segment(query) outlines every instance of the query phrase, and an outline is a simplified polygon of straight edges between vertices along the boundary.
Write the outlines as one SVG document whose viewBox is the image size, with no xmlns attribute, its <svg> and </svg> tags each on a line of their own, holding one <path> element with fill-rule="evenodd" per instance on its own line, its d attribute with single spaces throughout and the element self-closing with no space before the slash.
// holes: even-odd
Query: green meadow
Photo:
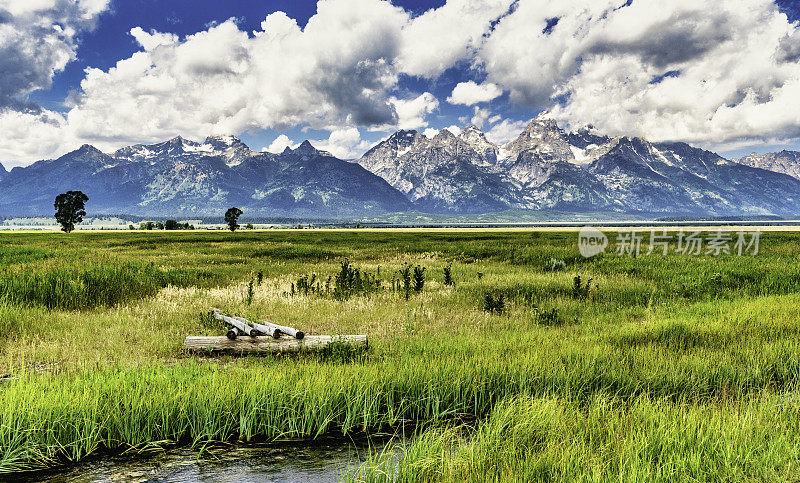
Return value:
<svg viewBox="0 0 800 483">
<path fill-rule="evenodd" d="M 800 472 L 800 233 L 765 232 L 757 256 L 653 254 L 636 257 L 608 253 L 585 260 L 578 252 L 576 232 L 522 230 L 350 230 L 190 231 L 186 232 L 1 233 L 0 242 L 0 472 L 7 473 L 66 464 L 109 451 L 154 451 L 173 445 L 205 446 L 235 442 L 268 444 L 280 440 L 338 435 L 397 434 L 393 443 L 374 448 L 366 463 L 341 479 L 359 481 L 798 481 Z M 224 335 L 224 328 L 206 314 L 211 306 L 254 320 L 268 319 L 315 334 L 368 334 L 371 348 L 363 353 L 337 347 L 324 353 L 257 357 L 212 357 L 185 353 L 182 340 L 189 335 Z M 357 271 L 357 281 L 337 290 L 344 260 Z"/>
</svg>

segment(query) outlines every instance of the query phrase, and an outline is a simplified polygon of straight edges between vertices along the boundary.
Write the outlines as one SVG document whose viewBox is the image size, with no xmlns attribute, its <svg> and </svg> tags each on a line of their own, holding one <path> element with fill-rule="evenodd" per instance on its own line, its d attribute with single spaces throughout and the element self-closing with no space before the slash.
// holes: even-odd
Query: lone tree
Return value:
<svg viewBox="0 0 800 483">
<path fill-rule="evenodd" d="M 230 231 L 233 232 L 239 228 L 238 220 L 239 216 L 244 212 L 236 207 L 232 207 L 227 210 L 225 214 L 224 219 L 227 224 Z"/>
<path fill-rule="evenodd" d="M 59 195 L 55 198 L 54 207 L 56 211 L 55 216 L 56 220 L 61 226 L 64 232 L 69 233 L 74 230 L 75 224 L 81 222 L 86 214 L 85 207 L 85 202 L 88 201 L 88 197 L 80 191 L 68 191 Z"/>
</svg>

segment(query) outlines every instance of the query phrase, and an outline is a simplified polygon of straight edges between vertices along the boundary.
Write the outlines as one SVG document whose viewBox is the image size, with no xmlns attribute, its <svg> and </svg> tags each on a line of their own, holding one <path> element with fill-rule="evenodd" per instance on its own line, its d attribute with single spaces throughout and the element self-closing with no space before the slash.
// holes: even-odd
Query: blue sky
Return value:
<svg viewBox="0 0 800 483">
<path fill-rule="evenodd" d="M 31 92 L 30 99 L 49 109 L 64 112 L 68 110 L 64 104 L 70 91 L 78 88 L 88 66 L 105 70 L 114 66 L 119 59 L 127 58 L 141 49 L 129 32 L 136 26 L 148 31 L 171 32 L 184 37 L 206 29 L 211 25 L 235 18 L 240 29 L 246 31 L 257 30 L 267 14 L 282 10 L 302 27 L 317 10 L 317 0 L 248 1 L 244 0 L 222 2 L 211 0 L 172 0 L 168 2 L 153 0 L 127 0 L 113 2 L 110 9 L 100 16 L 97 28 L 84 34 L 78 47 L 76 60 L 67 65 L 65 69 L 54 77 L 52 89 Z M 473 79 L 466 64 L 448 69 L 440 78 L 432 80 L 411 76 L 401 76 L 399 86 L 400 91 L 417 92 L 430 92 L 440 99 L 446 99 L 458 82 Z M 268 129 L 238 133 L 239 137 L 254 149 L 266 147 L 281 133 L 296 141 L 326 137 L 327 131 L 297 126 L 292 128 L 278 130 Z M 465 106 L 442 103 L 430 120 L 430 125 L 437 129 L 464 124 L 457 118 L 472 115 L 472 109 Z M 445 1 L 404 0 L 392 2 L 415 15 L 443 6 Z M 539 112 L 526 109 L 515 109 L 504 102 L 495 102 L 496 106 L 510 118 L 520 121 L 528 120 Z M 363 137 L 378 143 L 385 134 L 365 131 Z M 203 133 L 183 133 L 184 136 L 203 135 Z"/>
<path fill-rule="evenodd" d="M 256 150 L 296 144 L 306 139 L 343 157 L 353 157 L 400 127 L 432 132 L 476 123 L 498 144 L 509 140 L 542 110 L 566 128 L 590 125 L 609 135 L 637 135 L 653 140 L 685 141 L 732 156 L 799 146 L 800 122 L 794 106 L 800 105 L 800 2 L 781 0 L 774 4 L 760 0 L 715 1 L 577 0 L 556 3 L 537 0 L 393 0 L 300 0 L 296 1 L 124 0 L 10 0 L 0 10 L 0 87 L 0 127 L 7 135 L 0 147 L 0 162 L 9 166 L 58 155 L 86 141 L 106 150 L 137 142 L 152 142 L 176 135 L 199 140 L 209 134 L 235 133 Z"/>
<path fill-rule="evenodd" d="M 296 0 L 264 1 L 231 0 L 223 2 L 216 0 L 171 0 L 167 2 L 155 0 L 117 0 L 111 4 L 111 8 L 100 16 L 97 28 L 84 34 L 77 50 L 77 59 L 54 77 L 52 89 L 32 92 L 29 98 L 47 108 L 58 111 L 67 111 L 64 102 L 70 91 L 78 88 L 88 66 L 106 70 L 114 66 L 118 60 L 129 57 L 141 48 L 129 32 L 135 27 L 140 27 L 147 31 L 171 32 L 183 36 L 207 29 L 209 25 L 234 17 L 242 30 L 250 31 L 258 29 L 261 22 L 268 13 L 282 11 L 303 26 L 316 11 L 317 0 Z M 266 129 L 260 131 L 239 133 L 241 139 L 255 149 L 267 146 L 280 134 L 286 134 L 297 140 L 326 134 L 322 130 L 303 130 L 303 125 L 294 128 L 277 131 Z M 420 1 L 411 0 L 393 2 L 409 11 L 419 13 L 443 5 L 445 1 Z M 466 115 L 469 110 L 443 106 L 439 128 L 453 125 L 447 120 Z M 444 80 L 430 87 L 445 97 L 450 93 L 460 73 L 452 72 L 449 81 Z M 420 87 L 412 78 L 406 78 L 401 87 Z M 376 134 L 368 137 L 378 141 L 381 136 Z M 197 133 L 184 133 L 191 136 Z"/>
</svg>

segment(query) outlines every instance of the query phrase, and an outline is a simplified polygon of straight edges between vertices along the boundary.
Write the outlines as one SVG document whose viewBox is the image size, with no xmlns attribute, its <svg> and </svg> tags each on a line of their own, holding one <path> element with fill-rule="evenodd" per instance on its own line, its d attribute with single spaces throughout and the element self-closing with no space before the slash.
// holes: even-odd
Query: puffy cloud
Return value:
<svg viewBox="0 0 800 483">
<path fill-rule="evenodd" d="M 430 139 L 434 137 L 438 134 L 439 131 L 437 129 L 429 127 L 424 130 L 423 133 L 424 136 Z"/>
<path fill-rule="evenodd" d="M 42 108 L 27 99 L 27 95 L 37 90 L 50 88 L 55 74 L 63 70 L 68 63 L 76 58 L 77 45 L 81 33 L 94 27 L 98 16 L 108 8 L 108 0 L 6 0 L 0 3 L 0 88 L 0 128 L 4 141 L 0 145 L 0 158 L 6 167 L 26 163 L 33 159 L 47 158 L 73 147 L 76 141 L 63 115 Z"/>
<path fill-rule="evenodd" d="M 629 4 L 618 0 L 574 0 L 566 3 L 543 0 L 453 0 L 414 17 L 385 0 L 319 0 L 317 11 L 303 28 L 281 11 L 269 14 L 256 32 L 241 31 L 234 19 L 209 26 L 206 30 L 182 38 L 170 33 L 133 28 L 129 33 L 143 49 L 106 70 L 89 68 L 65 116 L 25 104 L 26 94 L 49 86 L 54 75 L 75 57 L 75 48 L 81 32 L 92 27 L 109 0 L 4 0 L 0 14 L 0 123 L 22 136 L 6 142 L 0 151 L 4 159 L 33 160 L 75 142 L 91 142 L 106 150 L 123 144 L 161 140 L 179 134 L 190 137 L 302 126 L 332 131 L 328 139 L 319 140 L 330 150 L 349 156 L 362 148 L 358 128 L 381 130 L 391 127 L 425 129 L 440 102 L 430 93 L 401 94 L 397 82 L 402 74 L 436 79 L 451 67 L 470 68 L 484 82 L 460 82 L 446 100 L 473 107 L 470 123 L 493 126 L 486 135 L 499 143 L 509 140 L 525 127 L 523 122 L 502 120 L 476 105 L 507 93 L 512 107 L 550 111 L 550 116 L 567 126 L 590 124 L 609 134 L 641 135 L 654 140 L 682 140 L 712 147 L 765 141 L 783 142 L 800 138 L 800 68 L 800 30 L 769 0 L 637 0 Z"/>
<path fill-rule="evenodd" d="M 477 127 L 482 128 L 490 117 L 492 112 L 489 109 L 481 108 L 475 105 L 472 118 L 470 120 L 471 124 Z"/>
<path fill-rule="evenodd" d="M 311 141 L 312 145 L 319 149 L 329 152 L 335 156 L 342 159 L 348 159 L 360 157 L 365 151 L 371 147 L 372 143 L 361 139 L 360 133 L 357 128 L 353 128 L 338 129 L 332 131 L 327 139 Z"/>
<path fill-rule="evenodd" d="M 64 117 L 58 113 L 42 109 L 36 110 L 16 110 L 7 108 L 0 111 L 0 132 L 3 136 L 4 142 L 0 143 L 0 159 L 5 168 L 27 164 L 32 155 L 37 159 L 49 158 L 58 153 L 63 154 L 65 149 L 74 149 L 76 142 L 66 125 Z"/>
<path fill-rule="evenodd" d="M 82 31 L 93 28 L 98 15 L 107 8 L 108 0 L 6 0 L 0 4 L 0 90 L 0 108 L 9 107 L 31 109 L 37 108 L 24 100 L 24 96 L 36 90 L 49 88 L 56 73 L 64 69 L 67 64 L 75 58 L 77 39 Z"/>
<path fill-rule="evenodd" d="M 336 129 L 331 131 L 328 138 L 322 139 L 310 140 L 310 143 L 317 149 L 329 152 L 335 156 L 344 159 L 355 158 L 359 157 L 374 144 L 362 139 L 359 130 L 353 126 L 352 128 Z M 278 154 L 283 152 L 287 147 L 293 149 L 297 148 L 300 143 L 292 140 L 284 134 L 281 134 L 267 147 L 261 151 L 274 153 Z"/>
<path fill-rule="evenodd" d="M 282 12 L 269 14 L 253 36 L 240 30 L 233 18 L 179 41 L 172 35 L 135 29 L 130 32 L 145 50 L 119 62 L 109 70 L 89 69 L 81 85 L 81 92 L 67 118 L 80 137 L 113 143 L 161 139 L 178 134 L 201 137 L 207 134 L 238 133 L 266 128 L 279 128 L 307 124 L 312 127 L 394 125 L 399 116 L 388 92 L 396 86 L 397 76 L 390 62 L 398 55 L 402 27 L 408 20 L 408 14 L 387 2 L 375 0 L 320 0 L 315 14 L 302 29 Z"/>
<path fill-rule="evenodd" d="M 457 136 L 461 133 L 463 129 L 460 127 L 455 125 L 451 125 L 451 126 L 444 128 L 447 130 L 456 136 Z"/>
<path fill-rule="evenodd" d="M 439 102 L 433 94 L 426 92 L 415 98 L 405 100 L 393 98 L 391 100 L 397 114 L 397 127 L 401 129 L 417 129 L 427 126 L 426 116 L 436 110 L 439 106 Z"/>
<path fill-rule="evenodd" d="M 281 134 L 267 147 L 262 150 L 263 151 L 269 152 L 277 154 L 281 153 L 288 147 L 294 149 L 300 144 L 293 141 L 285 134 Z"/>
<path fill-rule="evenodd" d="M 490 130 L 485 133 L 488 140 L 496 144 L 501 145 L 506 143 L 514 139 L 527 127 L 527 121 L 514 121 L 506 119 L 501 122 L 494 125 Z"/>
<path fill-rule="evenodd" d="M 521 2 L 516 10 L 501 20 L 477 55 L 488 80 L 509 91 L 511 102 L 537 110 L 551 107 L 551 116 L 566 125 L 592 124 L 608 134 L 640 135 L 655 140 L 680 140 L 716 147 L 732 142 L 758 142 L 775 137 L 786 140 L 800 137 L 797 111 L 787 106 L 800 104 L 797 24 L 791 24 L 770 0 L 681 0 L 665 3 L 654 0 L 638 0 L 620 8 L 619 1 L 584 0 L 558 3 L 539 0 Z"/>
<path fill-rule="evenodd" d="M 454 104 L 475 105 L 473 104 L 488 102 L 502 95 L 502 91 L 497 85 L 490 83 L 477 84 L 472 81 L 457 83 L 448 99 L 447 97 L 447 102 Z"/>
<path fill-rule="evenodd" d="M 135 27 L 129 31 L 130 33 L 145 51 L 150 51 L 159 46 L 164 45 L 169 45 L 177 43 L 179 39 L 177 35 L 169 33 L 162 33 L 152 30 L 149 33 L 144 31 L 141 27 Z"/>
<path fill-rule="evenodd" d="M 459 61 L 471 58 L 475 50 L 481 45 L 484 36 L 490 31 L 492 23 L 509 11 L 514 0 L 448 0 L 444 5 L 436 9 L 432 9 L 413 19 L 403 30 L 403 46 L 398 59 L 398 63 L 402 72 L 415 76 L 436 77 Z"/>
</svg>

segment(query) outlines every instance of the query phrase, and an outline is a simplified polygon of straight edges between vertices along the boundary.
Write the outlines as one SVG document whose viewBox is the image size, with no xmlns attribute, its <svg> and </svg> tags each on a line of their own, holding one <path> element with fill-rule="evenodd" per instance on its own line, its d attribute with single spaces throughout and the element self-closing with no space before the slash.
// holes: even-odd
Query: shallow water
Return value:
<svg viewBox="0 0 800 483">
<path fill-rule="evenodd" d="M 309 442 L 295 442 L 256 446 L 222 446 L 206 450 L 200 458 L 198 449 L 180 448 L 145 454 L 91 457 L 80 463 L 50 470 L 17 474 L 10 479 L 16 482 L 78 483 L 101 482 L 272 482 L 336 482 L 344 470 L 357 468 L 369 455 L 371 444 L 373 453 L 383 448 L 388 439 L 373 438 L 355 440 L 331 439 Z"/>
</svg>

